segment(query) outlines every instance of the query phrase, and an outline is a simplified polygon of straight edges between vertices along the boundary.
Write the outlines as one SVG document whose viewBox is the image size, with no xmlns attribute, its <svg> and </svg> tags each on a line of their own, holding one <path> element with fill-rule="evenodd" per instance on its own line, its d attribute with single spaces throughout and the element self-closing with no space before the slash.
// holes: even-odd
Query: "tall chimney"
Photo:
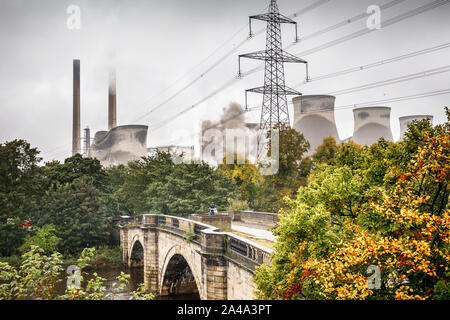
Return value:
<svg viewBox="0 0 450 320">
<path fill-rule="evenodd" d="M 73 60 L 73 132 L 72 151 L 72 155 L 76 154 L 81 153 L 81 139 L 80 116 L 80 60 Z"/>
<path fill-rule="evenodd" d="M 88 127 L 87 126 L 84 130 L 84 156 L 89 157 L 90 143 L 90 128 Z"/>
<path fill-rule="evenodd" d="M 108 107 L 108 130 L 112 130 L 111 129 L 116 127 L 117 125 L 116 110 L 116 75 L 115 70 L 111 70 L 110 72 L 109 81 L 109 86 Z"/>
</svg>

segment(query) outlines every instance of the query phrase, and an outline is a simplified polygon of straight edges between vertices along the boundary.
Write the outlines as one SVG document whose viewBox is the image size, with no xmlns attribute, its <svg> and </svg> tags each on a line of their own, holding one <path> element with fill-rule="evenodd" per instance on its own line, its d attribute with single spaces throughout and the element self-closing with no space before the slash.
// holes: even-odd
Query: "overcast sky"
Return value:
<svg viewBox="0 0 450 320">
<path fill-rule="evenodd" d="M 45 160 L 62 159 L 71 155 L 72 123 L 72 59 L 81 59 L 81 116 L 82 128 L 89 126 L 93 134 L 107 128 L 108 68 L 114 66 L 117 72 L 117 125 L 136 124 L 149 125 L 148 147 L 170 143 L 192 145 L 195 139 L 190 135 L 199 130 L 201 120 L 216 120 L 230 102 L 244 103 L 244 89 L 263 85 L 263 71 L 256 72 L 240 80 L 177 119 L 167 122 L 172 116 L 196 103 L 237 75 L 237 55 L 264 49 L 266 37 L 262 34 L 248 41 L 234 53 L 209 72 L 205 71 L 248 36 L 248 16 L 260 13 L 269 4 L 268 0 L 0 0 L 0 143 L 21 137 L 40 149 Z M 303 57 L 309 61 L 311 78 L 318 76 L 387 59 L 450 42 L 450 3 L 354 39 Z M 310 83 L 298 89 L 304 94 L 323 94 L 449 65 L 450 48 L 442 50 L 384 66 Z M 381 100 L 450 88 L 450 72 L 339 96 L 336 101 L 336 120 L 340 137 L 344 139 L 353 134 L 353 113 L 349 108 L 339 110 L 339 106 Z M 300 38 L 365 12 L 370 5 L 384 5 L 392 0 L 331 0 L 297 17 Z M 415 114 L 432 114 L 436 125 L 444 121 L 444 105 L 450 105 L 450 94 L 414 100 L 384 104 L 392 108 L 391 123 L 394 139 L 399 137 L 398 117 Z M 366 28 L 366 18 L 295 45 L 288 51 L 294 55 Z M 406 0 L 382 12 L 382 22 L 433 1 L 429 0 Z M 281 13 L 290 15 L 314 4 L 318 0 L 278 0 Z M 286 84 L 293 87 L 305 78 L 304 66 L 286 64 Z M 67 9 L 71 4 L 81 7 L 81 30 L 70 30 L 67 26 Z M 148 116 L 142 117 L 203 73 L 203 78 Z M 290 45 L 295 38 L 292 25 L 283 25 L 283 45 Z M 260 65 L 258 61 L 242 60 L 242 68 L 244 72 Z M 262 96 L 250 95 L 249 107 L 261 105 Z M 247 121 L 259 122 L 259 110 L 247 114 Z M 265 28 L 264 22 L 254 21 L 254 30 Z"/>
</svg>

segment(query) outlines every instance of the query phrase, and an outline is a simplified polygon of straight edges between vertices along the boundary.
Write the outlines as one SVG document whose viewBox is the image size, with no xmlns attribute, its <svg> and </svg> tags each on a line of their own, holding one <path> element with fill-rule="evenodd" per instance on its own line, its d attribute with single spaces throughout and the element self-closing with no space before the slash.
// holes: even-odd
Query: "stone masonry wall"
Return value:
<svg viewBox="0 0 450 320">
<path fill-rule="evenodd" d="M 253 273 L 243 268 L 236 264 L 231 261 L 227 261 L 227 300 L 249 300 L 254 298 L 255 285 L 252 280 L 253 278 Z"/>
</svg>

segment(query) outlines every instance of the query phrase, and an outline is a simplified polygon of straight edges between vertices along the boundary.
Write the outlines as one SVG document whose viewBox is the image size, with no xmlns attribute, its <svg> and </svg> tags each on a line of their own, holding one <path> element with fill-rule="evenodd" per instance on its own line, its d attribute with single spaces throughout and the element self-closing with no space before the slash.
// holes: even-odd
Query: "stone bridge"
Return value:
<svg viewBox="0 0 450 320">
<path fill-rule="evenodd" d="M 272 250 L 246 239 L 230 233 L 221 232 L 215 227 L 184 218 L 172 216 L 150 214 L 126 219 L 121 221 L 120 228 L 120 240 L 123 251 L 123 259 L 130 267 L 143 266 L 144 270 L 144 281 L 146 288 L 161 295 L 180 294 L 197 294 L 201 300 L 246 300 L 254 298 L 254 284 L 252 280 L 256 265 L 269 264 Z"/>
</svg>

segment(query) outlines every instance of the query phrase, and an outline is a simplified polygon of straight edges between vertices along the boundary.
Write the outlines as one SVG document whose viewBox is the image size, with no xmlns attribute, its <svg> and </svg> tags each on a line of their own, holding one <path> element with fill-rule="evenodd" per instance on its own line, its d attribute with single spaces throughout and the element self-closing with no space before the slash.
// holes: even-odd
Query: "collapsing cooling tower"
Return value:
<svg viewBox="0 0 450 320">
<path fill-rule="evenodd" d="M 353 141 L 361 145 L 370 145 L 377 142 L 379 138 L 383 137 L 386 141 L 393 141 L 392 133 L 390 123 L 390 118 L 391 108 L 387 107 L 369 107 L 365 108 L 358 108 L 353 110 L 354 116 L 354 130 Z"/>
<path fill-rule="evenodd" d="M 310 144 L 310 149 L 307 155 L 312 155 L 318 146 L 323 143 L 324 138 L 331 136 L 335 138 L 338 144 L 340 141 L 335 121 L 334 108 L 335 110 L 335 97 L 327 95 L 305 95 L 293 99 L 294 109 L 294 129 L 302 133 L 309 142 Z"/>
<path fill-rule="evenodd" d="M 117 126 L 109 131 L 100 131 L 95 134 L 93 143 L 90 148 L 90 156 L 97 159 L 105 166 L 109 166 L 121 164 L 126 164 L 130 161 L 139 160 L 147 155 L 147 138 L 148 126 L 138 125 Z"/>
<path fill-rule="evenodd" d="M 419 121 L 424 119 L 428 119 L 432 121 L 431 122 L 433 121 L 433 116 L 431 115 L 414 115 L 410 116 L 399 117 L 400 127 L 400 140 L 404 138 L 405 132 L 407 131 L 408 127 L 408 125 L 414 121 Z"/>
</svg>

